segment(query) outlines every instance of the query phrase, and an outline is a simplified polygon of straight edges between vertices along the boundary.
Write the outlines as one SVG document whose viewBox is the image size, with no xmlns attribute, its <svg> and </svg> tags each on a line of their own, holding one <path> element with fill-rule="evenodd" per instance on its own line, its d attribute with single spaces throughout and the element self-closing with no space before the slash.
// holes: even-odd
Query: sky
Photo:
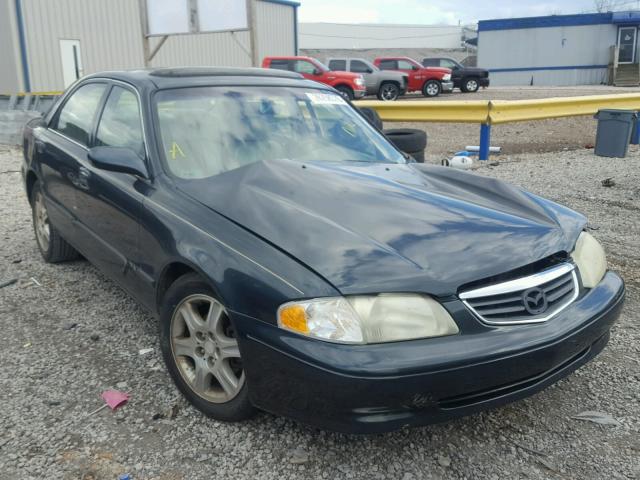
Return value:
<svg viewBox="0 0 640 480">
<path fill-rule="evenodd" d="M 604 3 L 611 6 L 615 10 L 640 8 L 640 0 L 560 0 L 556 1 L 538 0 L 298 0 L 301 4 L 298 21 L 305 22 L 373 23 L 440 24 L 474 23 L 481 19 L 504 18 L 594 12 L 596 3 Z"/>
</svg>

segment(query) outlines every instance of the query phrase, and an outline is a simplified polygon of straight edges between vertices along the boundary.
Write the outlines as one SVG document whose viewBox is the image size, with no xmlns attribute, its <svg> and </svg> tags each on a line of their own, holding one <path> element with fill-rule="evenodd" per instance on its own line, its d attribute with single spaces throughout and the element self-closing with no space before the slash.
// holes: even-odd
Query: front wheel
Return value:
<svg viewBox="0 0 640 480">
<path fill-rule="evenodd" d="M 167 292 L 161 308 L 160 325 L 160 340 L 163 356 L 169 372 L 179 390 L 194 406 L 207 415 L 222 421 L 239 421 L 249 418 L 255 411 L 250 402 L 242 360 L 234 327 L 227 310 L 208 285 L 195 273 L 180 278 L 173 283 Z"/>
<path fill-rule="evenodd" d="M 429 80 L 424 84 L 423 89 L 423 95 L 426 97 L 434 97 L 438 96 L 441 92 L 441 83 L 436 80 Z"/>
<path fill-rule="evenodd" d="M 478 91 L 479 87 L 478 79 L 470 78 L 468 79 L 463 80 L 461 90 L 464 92 L 474 93 Z"/>
<path fill-rule="evenodd" d="M 391 83 L 384 83 L 380 88 L 377 95 L 378 99 L 382 101 L 396 101 L 400 94 L 400 89 L 397 84 Z"/>
<path fill-rule="evenodd" d="M 336 87 L 336 89 L 345 99 L 350 101 L 354 99 L 354 94 L 353 90 L 349 87 L 342 85 Z"/>
</svg>

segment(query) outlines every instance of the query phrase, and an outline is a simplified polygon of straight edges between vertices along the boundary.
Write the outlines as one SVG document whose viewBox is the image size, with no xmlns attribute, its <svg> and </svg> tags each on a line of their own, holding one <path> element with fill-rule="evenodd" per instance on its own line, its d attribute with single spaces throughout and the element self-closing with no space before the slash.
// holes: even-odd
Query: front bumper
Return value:
<svg viewBox="0 0 640 480">
<path fill-rule="evenodd" d="M 355 99 L 359 99 L 365 96 L 366 94 L 366 90 L 364 89 L 362 90 L 354 90 L 354 97 Z"/>
<path fill-rule="evenodd" d="M 447 82 L 443 81 L 442 83 L 441 81 L 442 91 L 445 92 L 452 92 L 454 88 L 454 84 L 453 81 L 449 81 Z"/>
<path fill-rule="evenodd" d="M 375 433 L 444 421 L 508 403 L 539 391 L 567 375 L 597 355 L 607 343 L 611 326 L 618 316 L 624 299 L 624 283 L 618 275 L 609 271 L 600 284 L 552 319 L 542 324 L 490 327 L 481 323 L 457 300 L 444 303 L 461 326 L 461 334 L 447 337 L 362 346 L 335 344 L 309 339 L 241 315 L 234 315 L 252 402 L 259 408 L 326 429 L 351 433 Z"/>
</svg>

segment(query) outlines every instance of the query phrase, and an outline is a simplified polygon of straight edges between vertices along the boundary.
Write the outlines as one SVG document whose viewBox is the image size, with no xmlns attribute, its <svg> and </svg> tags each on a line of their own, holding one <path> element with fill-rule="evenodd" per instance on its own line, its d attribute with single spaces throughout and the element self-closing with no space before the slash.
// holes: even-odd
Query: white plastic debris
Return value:
<svg viewBox="0 0 640 480">
<path fill-rule="evenodd" d="M 473 159 L 469 156 L 455 156 L 450 159 L 445 159 L 441 162 L 443 166 L 447 166 L 458 169 L 465 170 L 472 168 L 473 164 Z"/>
</svg>

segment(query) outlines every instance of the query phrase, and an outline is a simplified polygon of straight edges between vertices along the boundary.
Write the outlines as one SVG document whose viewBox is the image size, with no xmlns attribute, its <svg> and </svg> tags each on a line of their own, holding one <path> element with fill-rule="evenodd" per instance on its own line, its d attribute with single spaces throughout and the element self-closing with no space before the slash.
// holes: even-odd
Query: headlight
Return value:
<svg viewBox="0 0 640 480">
<path fill-rule="evenodd" d="M 451 74 L 446 74 L 443 76 L 443 80 L 446 81 L 450 81 L 451 79 Z"/>
<path fill-rule="evenodd" d="M 571 255 L 579 270 L 584 288 L 593 288 L 601 281 L 605 274 L 607 269 L 607 265 L 606 256 L 603 248 L 597 240 L 593 236 L 586 232 L 582 232 L 577 241 L 574 250 Z"/>
<path fill-rule="evenodd" d="M 355 84 L 359 86 L 363 86 L 364 84 L 364 79 L 361 77 L 355 79 Z"/>
<path fill-rule="evenodd" d="M 323 298 L 287 303 L 278 308 L 278 325 L 282 328 L 304 335 L 331 342 L 361 344 L 388 342 L 456 334 L 459 330 L 455 322 L 441 304 L 427 296 L 415 294 L 381 294 L 362 296 Z"/>
</svg>

